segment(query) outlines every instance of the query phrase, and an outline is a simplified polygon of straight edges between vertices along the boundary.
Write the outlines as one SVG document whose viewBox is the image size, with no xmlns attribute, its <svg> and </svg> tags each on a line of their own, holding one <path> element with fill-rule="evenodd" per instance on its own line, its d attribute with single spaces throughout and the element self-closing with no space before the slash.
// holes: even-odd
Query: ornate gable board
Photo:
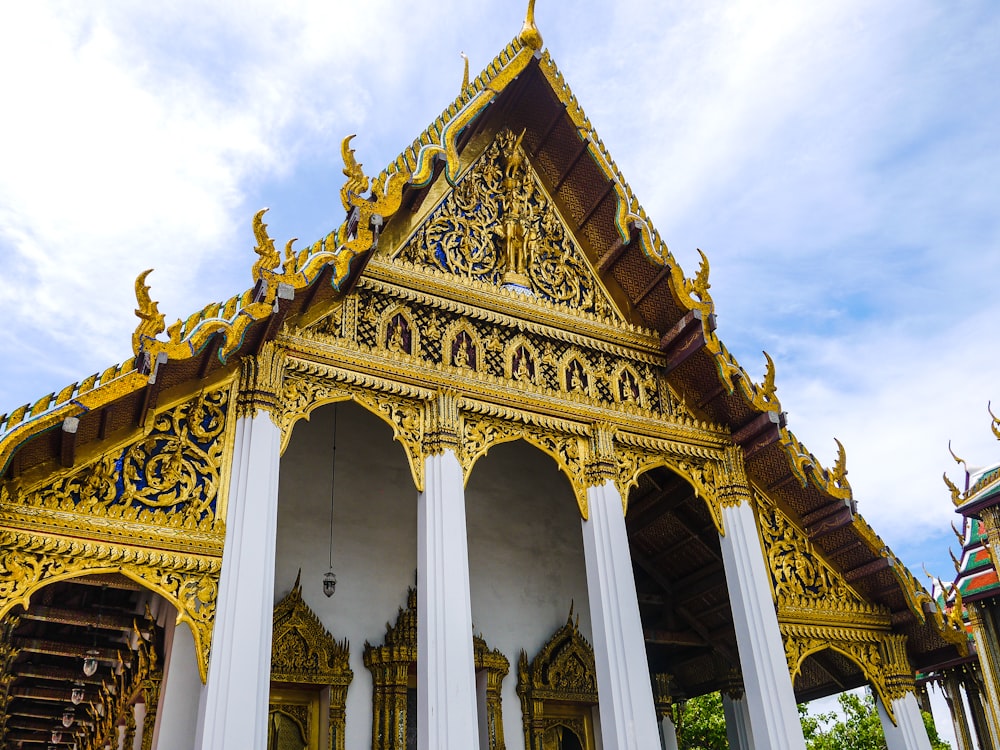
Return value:
<svg viewBox="0 0 1000 750">
<path fill-rule="evenodd" d="M 206 677 L 224 538 L 228 473 L 234 437 L 231 383 L 160 411 L 143 432 L 108 447 L 89 460 L 22 487 L 20 483 L 0 486 L 0 541 L 5 553 L 0 565 L 0 617 L 17 605 L 28 606 L 31 596 L 46 584 L 83 575 L 119 572 L 159 594 L 177 608 L 179 617 L 190 625 L 197 646 L 198 664 L 203 681 Z"/>
</svg>

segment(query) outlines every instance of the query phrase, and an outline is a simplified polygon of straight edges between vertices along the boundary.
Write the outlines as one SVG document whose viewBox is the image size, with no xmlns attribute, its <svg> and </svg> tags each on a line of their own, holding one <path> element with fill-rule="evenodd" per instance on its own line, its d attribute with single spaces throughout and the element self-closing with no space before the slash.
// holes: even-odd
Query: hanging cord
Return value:
<svg viewBox="0 0 1000 750">
<path fill-rule="evenodd" d="M 336 448 L 337 426 L 337 408 L 335 405 L 333 416 L 333 438 L 331 480 L 331 500 L 330 523 L 330 569 L 332 570 L 334 524 L 334 504 L 335 488 L 336 466 Z"/>
</svg>

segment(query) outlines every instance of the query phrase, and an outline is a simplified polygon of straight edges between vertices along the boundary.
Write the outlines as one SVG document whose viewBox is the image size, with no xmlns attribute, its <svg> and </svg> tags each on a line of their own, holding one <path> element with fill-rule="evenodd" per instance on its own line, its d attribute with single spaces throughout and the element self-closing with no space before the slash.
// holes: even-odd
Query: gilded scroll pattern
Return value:
<svg viewBox="0 0 1000 750">
<path fill-rule="evenodd" d="M 47 485 L 25 493 L 16 493 L 11 499 L 14 506 L 73 512 L 92 518 L 116 519 L 179 529 L 213 530 L 219 517 L 218 505 L 229 398 L 228 390 L 218 390 L 201 396 L 157 416 L 149 434 L 118 450 L 104 454 L 94 462 Z"/>
<path fill-rule="evenodd" d="M 528 289 L 539 298 L 594 314 L 609 315 L 611 308 L 587 264 L 527 160 L 520 138 L 505 128 L 481 157 L 398 254 L 399 259 L 417 265 L 495 285 L 505 283 Z"/>
</svg>

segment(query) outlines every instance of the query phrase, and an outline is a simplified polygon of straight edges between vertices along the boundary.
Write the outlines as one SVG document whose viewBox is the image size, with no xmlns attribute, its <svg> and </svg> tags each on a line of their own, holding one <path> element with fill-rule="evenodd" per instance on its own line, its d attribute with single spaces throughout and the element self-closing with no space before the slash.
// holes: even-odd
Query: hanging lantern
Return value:
<svg viewBox="0 0 1000 750">
<path fill-rule="evenodd" d="M 71 691 L 71 701 L 74 705 L 78 705 L 83 702 L 85 692 L 83 684 L 77 681 Z"/>
<path fill-rule="evenodd" d="M 331 597 L 335 592 L 337 581 L 337 577 L 332 568 L 323 576 L 323 592 L 327 597 Z"/>
<path fill-rule="evenodd" d="M 73 725 L 75 718 L 75 712 L 73 708 L 67 707 L 64 711 L 61 718 L 62 724 L 65 728 L 69 728 Z"/>
<path fill-rule="evenodd" d="M 58 729 L 54 729 L 51 735 L 51 739 L 52 743 L 59 744 L 62 740 L 62 732 Z"/>
<path fill-rule="evenodd" d="M 333 544 L 334 522 L 334 508 L 336 465 L 337 412 L 336 406 L 334 407 L 333 422 L 333 436 L 332 455 L 331 478 L 331 497 L 330 501 L 331 505 L 330 520 L 330 553 L 329 560 L 330 566 L 328 571 L 323 577 L 323 592 L 326 597 L 332 597 L 335 592 L 337 581 L 337 577 L 333 569 Z"/>
<path fill-rule="evenodd" d="M 95 649 L 91 649 L 86 652 L 86 656 L 84 657 L 82 666 L 83 672 L 87 677 L 92 676 L 97 672 L 98 664 L 97 657 L 100 653 Z"/>
</svg>

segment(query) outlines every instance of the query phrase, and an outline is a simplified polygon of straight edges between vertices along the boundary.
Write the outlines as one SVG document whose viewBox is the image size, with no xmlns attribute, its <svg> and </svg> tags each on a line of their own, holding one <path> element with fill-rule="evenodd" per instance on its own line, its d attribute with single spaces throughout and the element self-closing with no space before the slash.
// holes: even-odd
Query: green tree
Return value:
<svg viewBox="0 0 1000 750">
<path fill-rule="evenodd" d="M 873 695 L 869 692 L 860 696 L 853 693 L 842 693 L 838 698 L 842 715 L 835 712 L 811 716 L 800 707 L 800 715 L 808 750 L 885 750 L 887 746 Z M 924 712 L 922 716 L 929 737 L 932 750 L 951 750 L 949 744 L 940 739 L 930 714 Z"/>
<path fill-rule="evenodd" d="M 700 696 L 687 701 L 682 711 L 677 708 L 678 720 L 676 724 L 679 750 L 727 750 L 728 744 L 724 715 L 720 693 L 716 692 Z"/>
</svg>

